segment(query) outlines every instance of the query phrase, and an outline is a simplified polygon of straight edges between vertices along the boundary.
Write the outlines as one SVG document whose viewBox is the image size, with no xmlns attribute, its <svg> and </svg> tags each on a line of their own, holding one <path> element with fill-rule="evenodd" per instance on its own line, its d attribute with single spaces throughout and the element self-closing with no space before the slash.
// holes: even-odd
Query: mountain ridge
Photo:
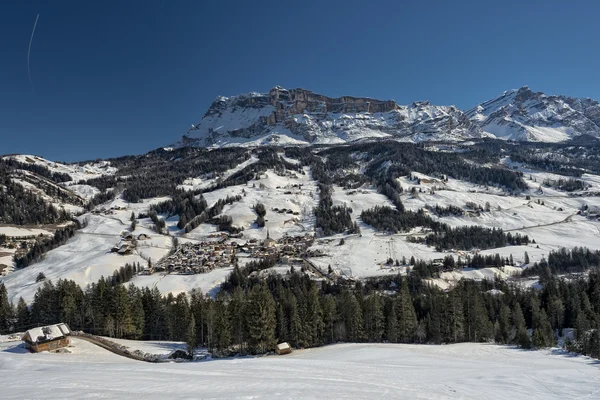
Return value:
<svg viewBox="0 0 600 400">
<path fill-rule="evenodd" d="M 404 107 L 391 100 L 381 100 L 364 97 L 344 96 L 333 98 L 302 89 L 286 89 L 276 86 L 265 94 L 251 93 L 229 97 L 220 96 L 215 99 L 200 123 L 191 127 L 179 145 L 194 145 L 206 147 L 218 147 L 238 144 L 327 144 L 344 143 L 372 137 L 391 137 L 403 140 L 414 141 L 412 136 L 418 136 L 419 140 L 454 140 L 458 138 L 478 138 L 486 136 L 456 106 L 435 106 L 426 101 L 413 103 Z"/>
<path fill-rule="evenodd" d="M 464 111 L 453 105 L 447 106 L 432 105 L 429 101 L 414 102 L 409 105 L 399 105 L 395 101 L 351 96 L 330 97 L 304 89 L 286 89 L 276 85 L 267 93 L 252 92 L 228 97 L 217 96 L 198 124 L 192 126 L 174 146 L 212 147 L 278 145 L 339 144 L 365 139 L 390 138 L 402 141 L 418 142 L 427 140 L 460 141 L 490 137 L 519 141 L 561 142 L 583 134 L 600 138 L 600 105 L 597 101 L 587 98 L 547 95 L 541 92 L 534 92 L 526 86 L 506 91 L 499 96 Z"/>
<path fill-rule="evenodd" d="M 595 137 L 600 137 L 600 104 L 596 101 L 589 98 L 576 98 L 560 95 L 547 95 L 542 92 L 533 92 L 527 85 L 517 89 L 506 91 L 499 96 L 476 106 L 466 111 L 467 116 L 484 131 L 502 139 L 520 141 L 561 142 L 585 134 Z"/>
</svg>

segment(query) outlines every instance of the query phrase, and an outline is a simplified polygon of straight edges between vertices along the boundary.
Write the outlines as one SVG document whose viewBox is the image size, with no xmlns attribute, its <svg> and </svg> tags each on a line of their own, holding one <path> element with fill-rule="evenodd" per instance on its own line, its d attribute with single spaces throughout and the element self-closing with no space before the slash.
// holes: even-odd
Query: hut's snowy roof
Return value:
<svg viewBox="0 0 600 400">
<path fill-rule="evenodd" d="M 289 344 L 287 342 L 283 342 L 276 345 L 276 348 L 279 350 L 284 350 L 289 349 L 291 348 Z"/>
<path fill-rule="evenodd" d="M 63 337 L 71 334 L 71 330 L 65 323 L 61 323 L 53 325 L 33 328 L 27 331 L 23 337 L 23 339 L 33 343 L 43 342 Z"/>
</svg>

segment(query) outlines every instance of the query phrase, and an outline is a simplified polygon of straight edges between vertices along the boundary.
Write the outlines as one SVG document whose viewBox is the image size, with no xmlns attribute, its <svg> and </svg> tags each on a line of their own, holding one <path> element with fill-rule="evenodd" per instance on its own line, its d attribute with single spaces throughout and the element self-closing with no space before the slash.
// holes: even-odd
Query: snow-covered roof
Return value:
<svg viewBox="0 0 600 400">
<path fill-rule="evenodd" d="M 52 325 L 41 327 L 33 328 L 27 331 L 23 337 L 23 340 L 33 343 L 43 342 L 60 338 L 67 336 L 71 334 L 70 328 L 64 323 Z"/>
<path fill-rule="evenodd" d="M 276 345 L 276 348 L 279 350 L 283 350 L 290 349 L 291 347 L 287 342 L 283 342 Z"/>
</svg>

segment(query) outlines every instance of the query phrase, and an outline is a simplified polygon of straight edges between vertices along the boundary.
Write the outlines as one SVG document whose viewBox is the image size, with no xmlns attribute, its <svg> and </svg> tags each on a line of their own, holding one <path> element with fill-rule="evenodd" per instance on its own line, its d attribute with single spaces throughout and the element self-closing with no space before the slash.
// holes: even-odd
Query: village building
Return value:
<svg viewBox="0 0 600 400">
<path fill-rule="evenodd" d="M 71 342 L 70 340 L 71 332 L 70 328 L 64 323 L 34 328 L 27 331 L 22 338 L 27 349 L 32 352 L 50 351 L 69 346 Z"/>
</svg>

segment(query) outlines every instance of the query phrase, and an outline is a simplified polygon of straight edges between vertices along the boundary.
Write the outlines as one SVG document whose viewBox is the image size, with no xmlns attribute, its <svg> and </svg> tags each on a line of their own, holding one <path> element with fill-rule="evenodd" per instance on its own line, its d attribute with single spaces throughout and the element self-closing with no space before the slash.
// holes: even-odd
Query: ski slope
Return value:
<svg viewBox="0 0 600 400">
<path fill-rule="evenodd" d="M 488 344 L 421 345 L 369 344 L 342 344 L 294 352 L 287 356 L 269 356 L 253 358 L 238 358 L 189 363 L 145 363 L 120 357 L 94 345 L 74 338 L 71 354 L 27 353 L 14 342 L 0 343 L 0 372 L 2 376 L 2 399 L 60 398 L 65 399 L 93 398 L 98 399 L 168 399 L 191 398 L 220 399 L 374 399 L 384 398 L 409 399 L 597 399 L 600 395 L 600 363 L 587 358 L 565 354 L 558 350 L 528 351 Z M 127 340 L 132 349 L 138 347 Z M 154 342 L 149 349 L 157 348 Z"/>
</svg>

